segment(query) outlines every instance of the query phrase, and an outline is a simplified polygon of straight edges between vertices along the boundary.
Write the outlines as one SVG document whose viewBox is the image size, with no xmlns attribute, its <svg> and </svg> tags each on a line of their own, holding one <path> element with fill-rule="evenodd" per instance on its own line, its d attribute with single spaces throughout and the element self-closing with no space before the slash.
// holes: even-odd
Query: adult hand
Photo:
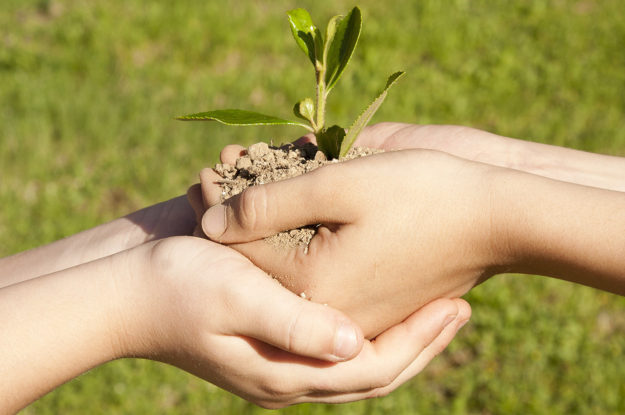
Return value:
<svg viewBox="0 0 625 415">
<path fill-rule="evenodd" d="M 367 338 L 373 337 L 386 328 L 403 320 L 413 311 L 435 298 L 461 296 L 476 284 L 497 271 L 500 258 L 491 223 L 489 177 L 492 166 L 470 162 L 438 152 L 411 150 L 399 152 L 391 152 L 327 166 L 295 179 L 249 188 L 244 193 L 208 210 L 203 219 L 203 229 L 211 239 L 228 244 L 249 258 L 257 265 L 276 277 L 288 288 L 317 302 L 326 303 L 345 312 L 362 327 Z M 283 230 L 316 223 L 323 223 L 305 252 L 304 248 L 279 250 L 260 239 Z M 219 187 L 213 183 L 218 178 L 214 172 L 205 169 L 202 174 L 206 206 L 219 198 Z"/>
</svg>

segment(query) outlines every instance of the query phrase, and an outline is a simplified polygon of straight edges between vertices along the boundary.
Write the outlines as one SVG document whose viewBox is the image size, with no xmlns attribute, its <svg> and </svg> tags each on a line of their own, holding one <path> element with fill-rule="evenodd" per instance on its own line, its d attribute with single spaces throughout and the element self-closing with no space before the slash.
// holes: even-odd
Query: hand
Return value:
<svg viewBox="0 0 625 415">
<path fill-rule="evenodd" d="M 380 335 L 375 342 L 363 341 L 361 332 L 341 313 L 329 307 L 302 299 L 283 288 L 234 250 L 198 238 L 170 238 L 153 245 L 146 254 L 150 261 L 150 267 L 140 281 L 142 298 L 149 302 L 143 312 L 148 321 L 141 319 L 124 327 L 139 327 L 132 332 L 146 334 L 132 343 L 142 345 L 139 350 L 131 348 L 129 354 L 160 360 L 177 366 L 265 407 L 275 408 L 301 402 L 342 402 L 386 394 L 417 373 L 450 342 L 456 332 L 470 317 L 470 308 L 463 300 L 440 300 L 427 305 L 404 321 Z"/>
<path fill-rule="evenodd" d="M 489 185 L 491 166 L 470 162 L 437 152 L 410 150 L 399 152 L 391 152 L 324 167 L 306 175 L 293 179 L 247 189 L 244 193 L 208 210 L 202 221 L 204 232 L 213 239 L 231 245 L 296 293 L 303 293 L 315 302 L 326 303 L 345 312 L 361 326 L 367 338 L 372 338 L 384 329 L 405 319 L 411 312 L 436 298 L 461 296 L 476 284 L 494 274 L 501 259 L 492 229 Z M 316 223 L 323 223 L 307 249 L 279 250 L 260 239 L 283 230 Z M 202 183 L 207 206 L 219 196 L 219 187 L 212 182 L 217 178 L 215 172 L 203 171 Z"/>
<path fill-rule="evenodd" d="M 275 408 L 305 401 L 326 402 L 343 402 L 387 393 L 418 372 L 449 343 L 457 330 L 470 317 L 470 307 L 461 300 L 438 300 L 424 307 L 405 321 L 380 335 L 375 342 L 363 341 L 361 333 L 343 313 L 328 307 L 304 300 L 287 291 L 235 251 L 203 239 L 188 237 L 174 237 L 142 245 L 118 254 L 0 289 L 0 373 L 0 413 L 15 412 L 55 387 L 98 365 L 119 357 L 143 357 L 175 365 L 263 406 Z"/>
</svg>

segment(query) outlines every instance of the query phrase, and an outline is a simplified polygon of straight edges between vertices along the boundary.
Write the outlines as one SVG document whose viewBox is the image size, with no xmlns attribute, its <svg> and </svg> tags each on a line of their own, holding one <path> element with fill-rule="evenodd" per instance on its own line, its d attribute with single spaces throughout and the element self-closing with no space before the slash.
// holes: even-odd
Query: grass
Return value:
<svg viewBox="0 0 625 415">
<path fill-rule="evenodd" d="M 307 7 L 318 23 L 355 5 L 346 1 L 202 2 L 27 0 L 6 0 L 0 15 L 0 255 L 6 255 L 51 241 L 186 191 L 202 167 L 216 162 L 219 148 L 230 142 L 288 141 L 300 132 L 296 128 L 232 129 L 214 125 L 175 122 L 173 116 L 210 108 L 244 107 L 289 117 L 290 103 L 312 94 L 314 83 L 305 57 L 291 41 L 284 12 L 292 7 Z M 514 137 L 625 156 L 625 53 L 625 18 L 620 0 L 526 0 L 513 3 L 481 0 L 395 2 L 391 8 L 380 1 L 361 0 L 365 29 L 354 59 L 329 101 L 330 122 L 347 124 L 384 83 L 384 75 L 402 69 L 409 73 L 373 120 L 465 124 Z M 625 412 L 625 298 L 553 280 L 511 275 L 489 281 L 466 296 L 474 308 L 474 317 L 448 349 L 425 372 L 386 398 L 340 406 L 302 405 L 284 410 L 284 414 L 451 413 L 615 414 Z M 172 367 L 145 361 L 128 360 L 109 363 L 61 387 L 25 410 L 24 414 L 121 413 L 226 413 L 257 414 L 266 412 Z"/>
</svg>

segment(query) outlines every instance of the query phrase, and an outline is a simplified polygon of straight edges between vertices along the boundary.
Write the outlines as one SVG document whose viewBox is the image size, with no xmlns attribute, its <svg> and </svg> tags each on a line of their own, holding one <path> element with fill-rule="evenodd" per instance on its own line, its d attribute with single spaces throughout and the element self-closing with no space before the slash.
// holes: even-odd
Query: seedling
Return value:
<svg viewBox="0 0 625 415">
<path fill-rule="evenodd" d="M 315 69 L 316 89 L 316 102 L 311 98 L 306 98 L 296 103 L 293 109 L 294 115 L 308 122 L 293 121 L 245 110 L 235 109 L 215 110 L 176 117 L 180 120 L 191 121 L 216 121 L 228 125 L 298 125 L 314 133 L 316 137 L 319 150 L 323 151 L 328 159 L 338 158 L 345 156 L 362 130 L 367 124 L 385 99 L 389 89 L 405 73 L 400 71 L 392 74 L 388 79 L 384 88 L 369 106 L 364 110 L 347 131 L 338 125 L 326 126 L 326 103 L 329 94 L 340 78 L 351 58 L 359 38 L 362 24 L 361 11 L 355 6 L 346 16 L 333 16 L 327 24 L 325 39 L 313 22 L 308 12 L 301 8 L 291 10 L 287 14 L 293 36 L 299 47 L 307 56 Z"/>
</svg>

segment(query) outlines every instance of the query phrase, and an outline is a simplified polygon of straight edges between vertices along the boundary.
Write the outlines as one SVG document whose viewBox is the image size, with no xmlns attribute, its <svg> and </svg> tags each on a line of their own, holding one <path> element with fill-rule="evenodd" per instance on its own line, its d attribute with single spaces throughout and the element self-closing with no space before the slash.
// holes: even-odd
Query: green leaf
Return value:
<svg viewBox="0 0 625 415">
<path fill-rule="evenodd" d="M 293 110 L 294 114 L 298 117 L 306 120 L 313 124 L 314 115 L 315 109 L 313 100 L 310 98 L 305 98 L 305 99 L 295 104 Z"/>
<path fill-rule="evenodd" d="M 299 125 L 309 130 L 313 130 L 309 126 L 300 122 L 287 120 L 250 111 L 235 109 L 227 109 L 223 110 L 217 110 L 192 114 L 176 117 L 176 119 L 186 121 L 217 121 L 226 125 L 246 126 L 249 125 Z"/>
<path fill-rule="evenodd" d="M 322 60 L 323 46 L 323 41 L 321 33 L 317 27 L 315 26 L 309 13 L 304 9 L 298 8 L 287 12 L 289 22 L 293 36 L 299 46 L 309 58 L 316 68 L 316 60 Z"/>
<path fill-rule="evenodd" d="M 382 91 L 377 97 L 355 121 L 349 129 L 347 134 L 341 145 L 340 152 L 341 157 L 345 156 L 362 130 L 369 122 L 383 102 L 387 95 L 389 88 L 395 84 L 397 80 L 403 76 L 406 72 L 401 71 L 393 74 L 388 78 L 385 88 Z"/>
<path fill-rule="evenodd" d="M 339 158 L 339 151 L 344 138 L 346 134 L 344 129 L 337 125 L 333 125 L 333 126 L 322 132 L 316 136 L 319 150 L 323 152 L 329 160 L 335 158 Z"/>
<path fill-rule="evenodd" d="M 346 17 L 336 16 L 331 19 L 326 30 L 326 41 L 324 53 L 326 69 L 325 80 L 327 93 L 334 86 L 342 74 L 350 60 L 359 38 L 362 24 L 362 19 L 359 7 L 354 7 Z"/>
<path fill-rule="evenodd" d="M 331 18 L 326 28 L 326 36 L 324 46 L 324 62 L 328 62 L 327 56 L 329 51 L 329 47 L 332 43 L 337 31 L 337 27 L 342 20 L 344 19 L 344 15 L 338 15 Z"/>
</svg>

